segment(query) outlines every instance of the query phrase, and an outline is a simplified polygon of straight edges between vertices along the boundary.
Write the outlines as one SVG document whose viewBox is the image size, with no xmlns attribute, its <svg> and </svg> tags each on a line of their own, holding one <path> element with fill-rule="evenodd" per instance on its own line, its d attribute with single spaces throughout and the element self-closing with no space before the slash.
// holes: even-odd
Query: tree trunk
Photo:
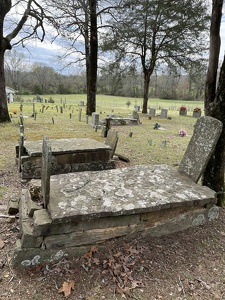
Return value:
<svg viewBox="0 0 225 300">
<path fill-rule="evenodd" d="M 225 87 L 225 57 L 221 68 L 219 81 L 218 82 L 218 86 L 214 102 L 211 105 L 209 110 L 210 112 L 210 116 L 214 117 L 220 120 L 223 124 L 223 129 L 215 150 L 211 157 L 209 162 L 204 173 L 202 183 L 207 186 L 216 191 L 218 196 L 218 205 L 222 206 L 225 204 L 224 189 L 224 178 L 225 156 Z"/>
<path fill-rule="evenodd" d="M 149 71 L 145 69 L 144 72 L 144 89 L 143 100 L 143 104 L 142 113 L 147 113 L 148 103 L 149 86 L 150 84 L 150 75 L 151 75 Z"/>
<path fill-rule="evenodd" d="M 220 47 L 220 27 L 221 23 L 222 13 L 223 0 L 213 0 L 212 15 L 211 19 L 210 34 L 210 49 L 209 62 L 208 66 L 206 82 L 205 91 L 205 114 L 207 115 L 211 115 L 210 112 L 210 103 L 214 102 L 216 91 L 217 75 L 219 59 Z"/>
<path fill-rule="evenodd" d="M 97 74 L 97 66 L 98 46 L 97 25 L 97 15 L 96 11 L 97 7 L 97 0 L 91 0 L 89 1 L 90 13 L 90 66 L 89 64 L 90 70 L 88 86 L 88 94 L 89 92 L 87 103 L 87 115 L 91 115 L 92 113 L 96 111 L 96 96 Z"/>
<path fill-rule="evenodd" d="M 4 57 L 5 49 L 4 44 L 4 39 L 2 39 L 0 47 L 0 123 L 9 122 L 11 121 L 8 110 L 7 98 L 6 94 L 5 85 L 5 81 L 4 62 Z"/>
<path fill-rule="evenodd" d="M 210 32 L 210 52 L 209 63 L 206 82 L 205 97 L 205 114 L 216 118 L 220 120 L 223 124 L 223 129 L 215 150 L 211 157 L 209 162 L 203 175 L 202 183 L 217 192 L 218 200 L 218 205 L 222 206 L 225 204 L 224 197 L 224 177 L 225 155 L 225 56 L 224 58 L 220 73 L 217 90 L 216 89 L 217 72 L 218 66 L 220 47 L 220 28 L 222 13 L 223 0 L 213 0 L 212 14 Z"/>
</svg>

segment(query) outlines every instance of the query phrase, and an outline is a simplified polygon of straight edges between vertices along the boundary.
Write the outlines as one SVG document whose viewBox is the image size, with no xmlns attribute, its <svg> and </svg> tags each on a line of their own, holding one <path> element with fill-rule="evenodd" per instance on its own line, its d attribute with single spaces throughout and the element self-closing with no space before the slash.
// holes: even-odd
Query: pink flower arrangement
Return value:
<svg viewBox="0 0 225 300">
<path fill-rule="evenodd" d="M 185 130 L 183 129 L 182 128 L 179 132 L 179 134 L 181 137 L 185 137 L 187 134 Z"/>
<path fill-rule="evenodd" d="M 181 110 L 186 110 L 186 107 L 185 106 L 181 106 L 180 109 Z"/>
</svg>

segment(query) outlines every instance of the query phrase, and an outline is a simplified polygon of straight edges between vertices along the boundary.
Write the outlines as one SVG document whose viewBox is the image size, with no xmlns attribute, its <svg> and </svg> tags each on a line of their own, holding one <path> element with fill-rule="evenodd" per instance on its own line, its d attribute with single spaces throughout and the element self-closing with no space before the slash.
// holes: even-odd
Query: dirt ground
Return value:
<svg viewBox="0 0 225 300">
<path fill-rule="evenodd" d="M 0 300 L 21 300 L 36 299 L 40 300 L 69 299 L 97 300 L 102 299 L 147 299 L 151 300 L 160 299 L 166 300 L 171 299 L 178 300 L 193 299 L 200 300 L 225 299 L 225 209 L 221 209 L 219 219 L 203 226 L 196 227 L 182 232 L 158 238 L 143 237 L 129 238 L 121 238 L 105 242 L 104 247 L 93 245 L 88 253 L 82 257 L 71 261 L 65 260 L 49 265 L 39 266 L 31 269 L 19 270 L 14 270 L 11 265 L 14 246 L 19 233 L 18 224 L 18 219 L 0 217 Z M 13 164 L 7 170 L 1 173 L 1 184 L 7 187 L 6 191 L 0 199 L 0 215 L 6 215 L 5 210 L 9 196 L 19 197 L 21 185 L 16 168 Z"/>
</svg>

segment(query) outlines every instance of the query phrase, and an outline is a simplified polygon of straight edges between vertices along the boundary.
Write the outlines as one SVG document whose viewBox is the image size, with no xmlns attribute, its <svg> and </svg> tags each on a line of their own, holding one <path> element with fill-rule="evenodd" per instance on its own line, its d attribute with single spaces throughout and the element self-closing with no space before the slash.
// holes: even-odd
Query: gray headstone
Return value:
<svg viewBox="0 0 225 300">
<path fill-rule="evenodd" d="M 80 101 L 80 106 L 84 106 L 84 101 Z"/>
<path fill-rule="evenodd" d="M 92 125 L 95 126 L 99 125 L 99 114 L 95 112 L 93 112 L 92 115 Z"/>
<path fill-rule="evenodd" d="M 136 112 L 139 112 L 140 110 L 140 106 L 139 105 L 135 105 L 134 108 Z"/>
<path fill-rule="evenodd" d="M 111 147 L 112 151 L 110 157 L 112 158 L 115 152 L 118 140 L 118 133 L 112 130 L 109 130 L 107 134 L 107 138 L 106 139 L 105 144 Z"/>
<path fill-rule="evenodd" d="M 168 110 L 166 109 L 162 109 L 161 112 L 161 118 L 167 118 L 167 116 Z"/>
<path fill-rule="evenodd" d="M 24 150 L 24 126 L 22 125 L 20 125 L 20 135 L 19 146 L 18 161 L 18 169 L 20 173 L 21 171 L 21 156 L 23 156 Z"/>
<path fill-rule="evenodd" d="M 44 137 L 43 139 L 42 154 L 42 160 L 41 179 L 41 185 L 44 208 L 47 208 L 49 202 L 50 194 L 50 182 L 51 168 L 52 154 L 51 147 L 49 141 L 47 137 Z"/>
<path fill-rule="evenodd" d="M 133 111 L 132 118 L 133 116 L 133 119 L 139 120 L 139 115 L 137 111 Z"/>
<path fill-rule="evenodd" d="M 212 154 L 214 150 L 221 133 L 222 129 L 222 122 L 212 117 L 205 116 L 198 119 L 194 127 L 194 132 L 179 166 L 179 172 L 188 176 L 195 182 L 197 183 L 203 173 Z"/>
<path fill-rule="evenodd" d="M 156 109 L 154 108 L 150 108 L 149 113 L 150 118 L 151 117 L 155 117 L 156 113 Z"/>
</svg>

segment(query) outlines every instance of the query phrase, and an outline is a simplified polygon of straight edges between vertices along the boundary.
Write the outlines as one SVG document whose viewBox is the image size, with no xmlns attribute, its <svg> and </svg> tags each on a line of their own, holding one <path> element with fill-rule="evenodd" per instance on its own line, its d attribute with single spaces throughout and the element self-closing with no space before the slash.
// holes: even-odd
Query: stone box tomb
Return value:
<svg viewBox="0 0 225 300">
<path fill-rule="evenodd" d="M 125 168 L 92 172 L 85 172 L 71 173 L 51 176 L 49 183 L 49 203 L 46 208 L 34 210 L 33 215 L 29 217 L 26 212 L 27 203 L 32 201 L 28 190 L 23 190 L 20 203 L 20 220 L 22 237 L 17 243 L 14 253 L 13 266 L 18 267 L 31 266 L 36 264 L 49 262 L 57 260 L 65 256 L 69 257 L 79 255 L 86 252 L 91 244 L 103 242 L 108 239 L 131 234 L 158 236 L 178 231 L 210 221 L 218 217 L 219 208 L 215 206 L 216 200 L 216 193 L 207 187 L 199 185 L 192 178 L 192 174 L 187 171 L 181 172 L 186 160 L 189 166 L 190 161 L 195 162 L 194 157 L 189 157 L 188 152 L 184 155 L 184 162 L 182 161 L 178 171 L 166 165 L 134 166 Z M 198 173 L 194 178 L 199 178 L 204 170 L 205 163 L 210 157 L 222 130 L 222 122 L 209 117 L 203 117 L 198 120 L 190 143 L 191 151 L 203 151 L 205 160 L 200 162 Z M 198 144 L 196 137 L 202 129 L 207 130 L 213 126 L 213 135 L 203 143 Z M 46 147 L 47 153 L 50 149 Z M 45 156 L 50 158 L 50 154 Z M 46 159 L 44 163 L 48 164 Z"/>
</svg>

